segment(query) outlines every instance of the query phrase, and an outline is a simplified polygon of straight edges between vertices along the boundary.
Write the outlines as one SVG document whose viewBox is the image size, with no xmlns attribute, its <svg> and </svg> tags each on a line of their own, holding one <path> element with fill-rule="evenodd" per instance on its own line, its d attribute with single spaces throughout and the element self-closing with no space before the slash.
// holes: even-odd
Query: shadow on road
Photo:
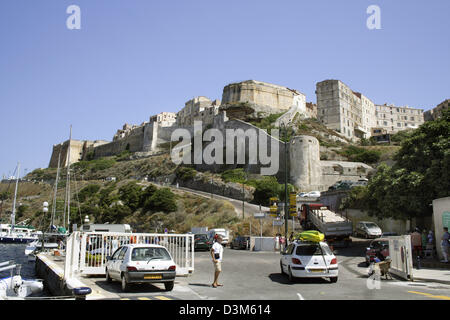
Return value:
<svg viewBox="0 0 450 320">
<path fill-rule="evenodd" d="M 144 284 L 133 283 L 129 285 L 129 289 L 127 293 L 153 293 L 166 292 L 164 288 L 160 288 L 152 284 L 148 284 L 144 283 Z M 104 280 L 103 281 L 99 280 L 100 281 L 95 281 L 96 285 L 103 289 L 104 290 L 113 293 L 122 293 L 121 287 L 121 283 L 117 281 L 113 281 L 112 283 L 109 283 Z"/>
<path fill-rule="evenodd" d="M 208 287 L 212 287 L 212 284 L 196 283 L 190 283 L 187 285 L 191 286 L 195 286 Z"/>
<path fill-rule="evenodd" d="M 308 284 L 318 284 L 329 283 L 329 281 L 323 278 L 295 278 L 293 282 L 290 282 L 287 276 L 280 273 L 273 273 L 269 275 L 269 278 L 274 282 L 278 282 L 276 283 L 291 285 L 299 283 Z"/>
</svg>

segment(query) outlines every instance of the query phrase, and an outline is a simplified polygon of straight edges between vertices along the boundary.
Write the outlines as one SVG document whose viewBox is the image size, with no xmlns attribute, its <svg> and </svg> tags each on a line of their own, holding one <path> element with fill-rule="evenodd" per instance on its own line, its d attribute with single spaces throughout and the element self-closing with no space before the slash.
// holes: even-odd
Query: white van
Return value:
<svg viewBox="0 0 450 320">
<path fill-rule="evenodd" d="M 108 232 L 127 233 L 133 233 L 129 224 L 89 224 L 87 225 L 82 225 L 82 226 L 81 230 L 85 232 Z"/>
<path fill-rule="evenodd" d="M 216 235 L 220 235 L 222 238 L 222 245 L 226 247 L 229 242 L 229 231 L 223 228 L 215 228 L 217 229 L 212 229 L 208 231 L 208 238 L 212 239 Z"/>
</svg>

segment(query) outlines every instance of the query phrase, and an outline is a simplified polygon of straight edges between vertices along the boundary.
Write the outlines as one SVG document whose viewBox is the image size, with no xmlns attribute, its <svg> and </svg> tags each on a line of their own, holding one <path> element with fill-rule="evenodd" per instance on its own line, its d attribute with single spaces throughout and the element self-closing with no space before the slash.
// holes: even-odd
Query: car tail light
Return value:
<svg viewBox="0 0 450 320">
<path fill-rule="evenodd" d="M 138 271 L 136 267 L 131 266 L 127 266 L 127 271 Z"/>
<path fill-rule="evenodd" d="M 296 258 L 292 258 L 292 262 L 295 264 L 301 265 L 301 261 L 300 260 Z"/>
<path fill-rule="evenodd" d="M 172 266 L 171 266 L 167 269 L 170 271 L 175 271 L 176 270 L 176 266 L 174 265 Z"/>
<path fill-rule="evenodd" d="M 332 259 L 330 264 L 333 265 L 333 264 L 337 264 L 337 258 L 334 258 Z"/>
</svg>

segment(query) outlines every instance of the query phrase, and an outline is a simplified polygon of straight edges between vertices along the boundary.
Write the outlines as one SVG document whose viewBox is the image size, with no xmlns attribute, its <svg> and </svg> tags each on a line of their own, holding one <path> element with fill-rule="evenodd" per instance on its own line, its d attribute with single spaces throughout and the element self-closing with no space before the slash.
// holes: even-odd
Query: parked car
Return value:
<svg viewBox="0 0 450 320">
<path fill-rule="evenodd" d="M 353 182 L 350 187 L 352 188 L 360 186 L 367 186 L 368 182 L 364 180 L 358 180 L 360 181 Z"/>
<path fill-rule="evenodd" d="M 280 259 L 280 268 L 282 274 L 287 274 L 291 282 L 296 278 L 307 277 L 307 278 L 316 277 L 328 277 L 332 283 L 337 282 L 338 278 L 338 264 L 337 259 L 329 247 L 326 242 L 313 242 L 295 241 L 289 245 L 283 253 Z"/>
<path fill-rule="evenodd" d="M 306 192 L 302 192 L 297 195 L 299 197 L 304 197 L 308 194 Z"/>
<path fill-rule="evenodd" d="M 356 224 L 355 233 L 356 236 L 361 236 L 367 239 L 372 238 L 377 238 L 382 236 L 382 231 L 380 227 L 376 224 L 373 222 L 361 221 Z"/>
<path fill-rule="evenodd" d="M 373 240 L 370 244 L 368 248 L 366 248 L 366 255 L 365 253 L 366 265 L 368 266 L 373 262 L 374 262 L 375 257 L 377 257 L 382 261 L 384 261 L 389 254 L 389 243 L 388 239 L 384 238 L 378 238 L 380 239 Z"/>
<path fill-rule="evenodd" d="M 308 193 L 307 193 L 305 197 L 320 197 L 321 194 L 320 191 L 312 191 Z"/>
<path fill-rule="evenodd" d="M 151 244 L 127 244 L 116 250 L 112 256 L 108 256 L 105 269 L 107 283 L 116 280 L 121 281 L 122 292 L 128 291 L 130 283 L 163 283 L 167 292 L 173 290 L 176 273 L 176 265 L 167 249 L 163 246 Z"/>
<path fill-rule="evenodd" d="M 209 239 L 207 234 L 195 234 L 194 237 L 194 250 L 210 250 L 212 246 L 213 242 Z"/>
<path fill-rule="evenodd" d="M 231 249 L 245 249 L 249 248 L 250 242 L 250 237 L 248 236 L 238 236 L 234 238 L 231 243 L 230 246 Z"/>
<path fill-rule="evenodd" d="M 348 180 L 342 180 L 337 182 L 333 185 L 328 188 L 329 191 L 334 190 L 343 190 L 350 189 L 353 183 L 352 181 Z"/>
</svg>

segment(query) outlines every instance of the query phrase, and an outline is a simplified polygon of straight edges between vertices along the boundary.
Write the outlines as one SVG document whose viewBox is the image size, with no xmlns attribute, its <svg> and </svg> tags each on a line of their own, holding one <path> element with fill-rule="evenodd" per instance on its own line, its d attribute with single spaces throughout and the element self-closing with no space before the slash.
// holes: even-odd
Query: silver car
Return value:
<svg viewBox="0 0 450 320">
<path fill-rule="evenodd" d="M 111 282 L 115 280 L 121 281 L 122 291 L 129 291 L 129 283 L 164 283 L 166 291 L 173 290 L 176 273 L 176 265 L 167 249 L 163 246 L 151 244 L 127 244 L 117 249 L 111 257 L 107 256 L 106 269 L 106 278 L 107 282 Z"/>
<path fill-rule="evenodd" d="M 372 238 L 377 238 L 382 236 L 382 231 L 380 227 L 378 225 L 373 222 L 362 221 L 357 223 L 355 230 L 355 235 L 357 236 L 361 236 L 367 239 Z"/>
</svg>

